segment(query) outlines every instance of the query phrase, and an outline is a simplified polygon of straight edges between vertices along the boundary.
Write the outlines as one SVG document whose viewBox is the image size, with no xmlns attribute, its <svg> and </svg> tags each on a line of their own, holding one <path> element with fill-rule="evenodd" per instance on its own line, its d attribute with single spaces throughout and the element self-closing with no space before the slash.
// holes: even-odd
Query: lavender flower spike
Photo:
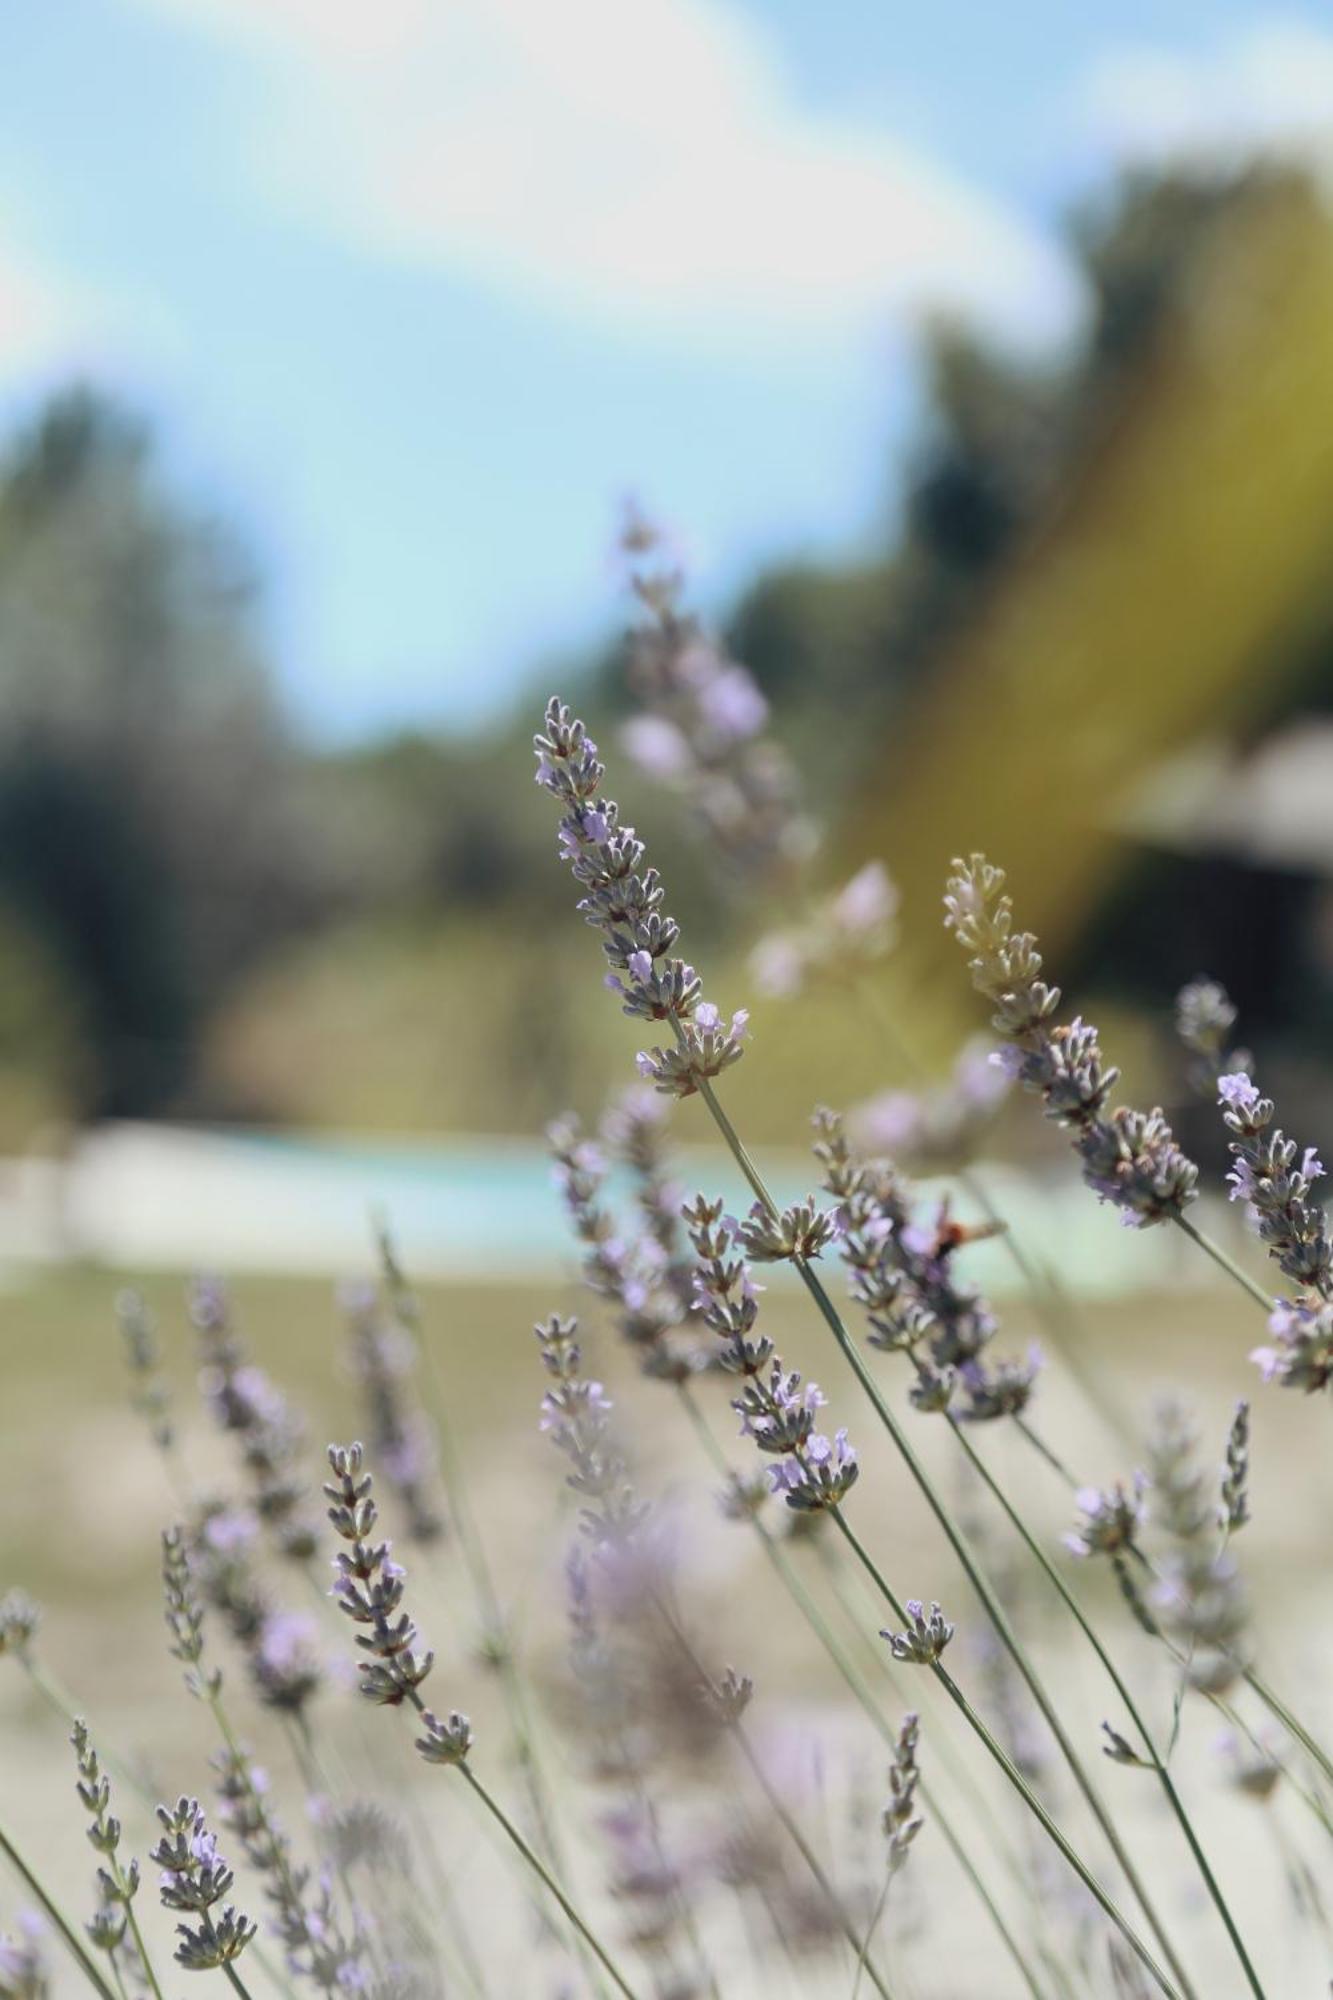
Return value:
<svg viewBox="0 0 1333 2000">
<path fill-rule="evenodd" d="M 644 773 L 682 792 L 711 849 L 741 881 L 773 883 L 810 853 L 815 831 L 799 811 L 799 775 L 785 751 L 765 730 L 769 705 L 746 667 L 730 658 L 683 605 L 683 577 L 658 528 L 632 509 L 622 531 L 621 546 L 630 563 L 630 582 L 646 616 L 634 625 L 629 636 L 627 680 L 644 711 L 622 730 L 621 743 Z"/>
<path fill-rule="evenodd" d="M 740 1417 L 742 1435 L 751 1437 L 760 1451 L 780 1458 L 769 1474 L 771 1488 L 797 1513 L 813 1514 L 837 1507 L 860 1475 L 856 1452 L 842 1427 L 830 1438 L 816 1430 L 817 1411 L 828 1402 L 820 1388 L 785 1370 L 767 1338 L 753 1338 L 757 1315 L 756 1291 L 746 1262 L 735 1252 L 738 1226 L 723 1214 L 723 1203 L 698 1196 L 682 1210 L 698 1262 L 695 1278 L 697 1309 L 702 1319 L 724 1342 L 720 1366 L 742 1378 L 742 1389 L 731 1405 Z"/>
<path fill-rule="evenodd" d="M 47 1932 L 46 1924 L 34 1910 L 23 1910 L 19 1915 L 17 1936 L 0 1931 L 0 2000 L 49 2000 L 52 1988 L 45 1947 Z"/>
<path fill-rule="evenodd" d="M 354 1990 L 364 1982 L 364 1938 L 346 1935 L 334 1906 L 331 1888 L 322 1881 L 316 1894 L 311 1892 L 310 1870 L 294 1861 L 290 1843 L 269 1802 L 267 1778 L 243 1750 L 225 1750 L 215 1760 L 224 1823 L 240 1842 L 247 1859 L 261 1879 L 291 1971 L 310 1979 L 320 1991 L 332 1996 Z"/>
<path fill-rule="evenodd" d="M 1118 1484 L 1107 1490 L 1090 1487 L 1080 1488 L 1075 1497 L 1081 1516 L 1077 1528 L 1063 1536 L 1064 1545 L 1075 1555 L 1085 1558 L 1100 1554 L 1114 1554 L 1129 1547 L 1146 1517 L 1142 1497 L 1147 1482 L 1143 1473 L 1136 1473 L 1131 1491 Z"/>
<path fill-rule="evenodd" d="M 1217 981 L 1202 977 L 1189 982 L 1177 995 L 1175 1025 L 1178 1036 L 1190 1056 L 1188 1079 L 1192 1088 L 1203 1098 L 1212 1098 L 1223 1071 L 1249 1071 L 1253 1060 L 1245 1049 L 1233 1049 L 1228 1055 L 1226 1045 L 1237 1018 L 1237 1010 L 1224 989 Z"/>
<path fill-rule="evenodd" d="M 641 1052 L 636 1061 L 640 1074 L 664 1094 L 685 1097 L 740 1059 L 749 1016 L 741 1009 L 725 1025 L 717 1007 L 704 999 L 695 969 L 673 954 L 680 928 L 662 909 L 664 888 L 655 868 L 645 866 L 645 849 L 632 827 L 621 825 L 618 804 L 599 796 L 604 770 L 583 724 L 554 696 L 546 709 L 545 730 L 534 738 L 538 780 L 564 807 L 559 827 L 560 849 L 583 893 L 577 906 L 589 924 L 600 931 L 610 968 L 606 984 L 621 997 L 624 1012 L 637 1019 L 670 1023 L 674 1044 Z"/>
<path fill-rule="evenodd" d="M 888 1841 L 888 1870 L 891 1877 L 902 1866 L 923 1823 L 915 1808 L 920 1773 L 917 1758 L 920 1731 L 918 1714 L 910 1712 L 903 1717 L 889 1770 L 889 1800 L 882 1814 L 881 1824 Z"/>
<path fill-rule="evenodd" d="M 551 1386 L 542 1397 L 539 1427 L 565 1456 L 571 1468 L 567 1483 L 586 1503 L 580 1514 L 581 1528 L 591 1541 L 602 1548 L 618 1547 L 633 1535 L 649 1510 L 636 1499 L 623 1457 L 613 1438 L 609 1421 L 612 1405 L 601 1383 L 583 1375 L 577 1320 L 554 1316 L 533 1328 Z"/>
<path fill-rule="evenodd" d="M 790 998 L 816 979 L 845 969 L 856 960 L 871 962 L 886 954 L 894 941 L 894 921 L 900 897 L 881 861 L 866 863 L 842 888 L 817 904 L 799 927 L 780 929 L 762 938 L 751 953 L 749 966 L 756 985 L 767 998 Z"/>
<path fill-rule="evenodd" d="M 354 1284 L 342 1287 L 339 1297 L 349 1325 L 351 1366 L 366 1401 L 372 1446 L 382 1479 L 393 1489 L 405 1514 L 408 1538 L 422 1545 L 436 1540 L 444 1533 L 443 1505 L 438 1491 L 437 1442 L 430 1420 L 414 1400 L 412 1377 L 417 1360 L 416 1343 L 402 1316 L 389 1311 L 379 1291 L 371 1285 Z"/>
<path fill-rule="evenodd" d="M 328 1459 L 334 1478 L 323 1488 L 330 1502 L 329 1519 L 350 1549 L 334 1557 L 335 1583 L 332 1594 L 342 1612 L 369 1632 L 357 1635 L 357 1646 L 374 1657 L 359 1664 L 360 1693 L 378 1705 L 397 1706 L 408 1700 L 419 1707 L 418 1689 L 432 1671 L 434 1653 L 417 1654 L 418 1632 L 403 1606 L 406 1575 L 402 1567 L 391 1560 L 389 1542 L 371 1542 L 378 1518 L 370 1475 L 363 1470 L 363 1449 L 359 1443 L 343 1447 L 329 1446 Z"/>
<path fill-rule="evenodd" d="M 198 1334 L 202 1361 L 200 1390 L 219 1427 L 235 1435 L 253 1490 L 256 1510 L 272 1532 L 280 1552 L 295 1561 L 305 1561 L 317 1550 L 317 1531 L 307 1509 L 303 1457 L 303 1431 L 296 1413 L 265 1373 L 249 1361 L 233 1322 L 225 1289 L 213 1280 L 199 1279 L 190 1290 L 190 1316 Z"/>
<path fill-rule="evenodd" d="M 1333 1379 L 1333 1303 L 1279 1300 L 1268 1321 L 1271 1343 L 1252 1350 L 1250 1358 L 1256 1363 L 1264 1380 L 1311 1393 L 1327 1386 Z"/>
<path fill-rule="evenodd" d="M 1263 1242 L 1288 1279 L 1327 1300 L 1333 1296 L 1333 1252 L 1323 1207 L 1309 1199 L 1312 1186 L 1326 1171 L 1314 1148 L 1306 1148 L 1299 1158 L 1297 1144 L 1271 1125 L 1276 1107 L 1245 1073 L 1235 1071 L 1217 1079 L 1218 1098 L 1231 1139 L 1230 1149 L 1235 1163 L 1229 1175 L 1232 1200 L 1245 1200 Z"/>
<path fill-rule="evenodd" d="M 15 1588 L 7 1592 L 0 1600 L 0 1657 L 10 1653 L 22 1659 L 41 1622 L 40 1607 L 23 1590 Z"/>
<path fill-rule="evenodd" d="M 932 1603 L 928 1616 L 919 1600 L 908 1600 L 904 1608 L 910 1622 L 907 1630 L 900 1632 L 882 1631 L 881 1635 L 888 1643 L 894 1659 L 902 1663 L 932 1665 L 937 1662 L 953 1637 L 955 1628 L 944 1616 L 939 1603 Z"/>
<path fill-rule="evenodd" d="M 160 1806 L 156 1813 L 164 1831 L 149 1857 L 161 1867 L 160 1896 L 165 1907 L 192 1915 L 198 1922 L 177 1924 L 181 1942 L 174 1953 L 177 1960 L 186 1970 L 205 1970 L 228 1966 L 239 1956 L 256 1933 L 257 1926 L 229 1903 L 214 1915 L 233 1884 L 234 1874 L 218 1853 L 216 1837 L 208 1832 L 198 1800 L 182 1796 L 173 1811 Z"/>
<path fill-rule="evenodd" d="M 978 853 L 966 861 L 955 859 L 945 895 L 946 922 L 968 954 L 973 985 L 994 1004 L 993 1024 L 1007 1044 L 996 1057 L 1025 1087 L 1043 1096 L 1047 1116 L 1069 1132 L 1087 1184 L 1104 1200 L 1116 1206 L 1129 1226 L 1143 1227 L 1180 1214 L 1197 1193 L 1198 1168 L 1182 1153 L 1159 1107 L 1145 1113 L 1125 1106 L 1106 1108 L 1119 1071 L 1105 1066 L 1096 1029 L 1081 1019 L 1053 1026 L 1061 991 L 1041 978 L 1042 960 L 1033 934 L 1014 932 L 1011 898 L 1004 892 L 1004 874 Z"/>
<path fill-rule="evenodd" d="M 70 1739 L 75 1749 L 78 1773 L 76 1791 L 90 1818 L 87 1833 L 90 1843 L 104 1859 L 97 1871 L 99 1904 L 95 1915 L 85 1928 L 94 1946 L 110 1955 L 115 1969 L 114 1954 L 123 1944 L 130 1921 L 130 1906 L 140 1887 L 139 1863 L 131 1857 L 127 1865 L 120 1860 L 121 1823 L 110 1810 L 111 1790 L 84 1722 L 76 1719 Z M 136 1952 L 143 1964 L 136 1927 L 134 1935 Z"/>
</svg>

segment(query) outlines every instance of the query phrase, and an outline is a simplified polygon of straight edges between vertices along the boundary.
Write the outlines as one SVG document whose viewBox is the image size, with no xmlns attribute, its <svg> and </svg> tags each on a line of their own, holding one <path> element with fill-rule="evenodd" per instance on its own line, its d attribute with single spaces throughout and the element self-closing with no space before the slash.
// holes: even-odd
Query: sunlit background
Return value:
<svg viewBox="0 0 1333 2000">
<path fill-rule="evenodd" d="M 1033 1107 L 988 1096 L 976 1131 L 931 1134 L 920 1107 L 986 1020 L 939 918 L 949 856 L 982 847 L 1002 862 L 1072 1004 L 1097 1018 L 1135 1102 L 1162 1102 L 1217 1193 L 1225 1135 L 1191 1088 L 1171 1021 L 1177 988 L 1202 973 L 1224 981 L 1269 1088 L 1299 1106 L 1303 1141 L 1333 1134 L 1333 28 L 1322 10 L 1207 1 L 876 7 L 851 0 L 52 0 L 0 8 L 0 1387 L 10 1494 L 0 1551 L 73 1658 L 119 1592 L 151 1606 L 160 1491 L 142 1469 L 103 1507 L 100 1454 L 131 1464 L 111 1309 L 119 1285 L 146 1282 L 182 1389 L 192 1370 L 181 1288 L 192 1270 L 226 1271 L 271 1365 L 335 1428 L 351 1428 L 332 1284 L 373 1263 L 372 1216 L 391 1223 L 441 1345 L 506 1442 L 468 1444 L 506 1545 L 520 1545 L 557 1475 L 526 1460 L 538 1383 L 527 1326 L 570 1297 L 574 1269 L 541 1132 L 567 1106 L 594 1123 L 643 1039 L 601 990 L 598 944 L 574 914 L 529 743 L 553 687 L 588 714 L 627 814 L 649 838 L 710 993 L 751 1011 L 754 1048 L 727 1083 L 731 1112 L 792 1195 L 809 1185 L 808 1112 L 817 1101 L 857 1106 L 925 1172 L 979 1149 L 1017 1224 L 1081 1305 L 1082 1360 L 1132 1429 L 1157 1375 L 1188 1372 L 1215 1423 L 1252 1379 L 1242 1303 L 1214 1307 L 1180 1241 L 1130 1243 L 1087 1197 Z M 633 610 L 619 537 L 629 507 L 659 523 L 690 604 L 757 680 L 817 836 L 802 895 L 831 894 L 870 859 L 886 866 L 897 902 L 869 1013 L 834 979 L 777 993 L 761 949 L 796 918 L 787 880 L 730 895 L 687 803 L 635 765 L 624 635 Z M 693 1104 L 676 1121 L 692 1177 L 733 1189 Z M 1114 1391 L 1111 1300 L 1136 1316 L 1127 1375 Z M 1284 1408 L 1278 1432 L 1313 1481 L 1308 1431 Z M 146 1697 L 127 1665 L 107 1701 L 134 1714 Z M 992 1244 L 978 1268 L 1009 1294 L 1014 1273 Z M 1088 1435 L 1099 1476 L 1129 1450 Z"/>
</svg>

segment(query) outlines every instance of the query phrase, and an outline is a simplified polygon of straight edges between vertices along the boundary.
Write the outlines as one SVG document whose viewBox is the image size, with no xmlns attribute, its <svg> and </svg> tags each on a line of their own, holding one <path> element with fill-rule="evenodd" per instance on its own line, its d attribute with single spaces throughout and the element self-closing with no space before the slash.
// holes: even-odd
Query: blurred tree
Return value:
<svg viewBox="0 0 1333 2000">
<path fill-rule="evenodd" d="M 0 469 L 0 896 L 37 940 L 67 987 L 85 1042 L 71 1092 L 80 1110 L 139 1114 L 171 1103 L 187 1088 L 199 1026 L 233 981 L 280 935 L 317 909 L 321 898 L 310 833 L 292 785 L 293 750 L 252 637 L 253 581 L 233 542 L 219 527 L 187 518 L 159 487 L 146 433 L 114 406 L 82 390 L 55 400 L 16 441 Z"/>
</svg>

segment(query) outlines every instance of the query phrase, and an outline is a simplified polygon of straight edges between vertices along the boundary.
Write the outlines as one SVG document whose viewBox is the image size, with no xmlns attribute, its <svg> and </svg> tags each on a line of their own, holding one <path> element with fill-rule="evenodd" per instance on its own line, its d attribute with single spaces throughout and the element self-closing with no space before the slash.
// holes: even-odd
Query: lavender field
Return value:
<svg viewBox="0 0 1333 2000">
<path fill-rule="evenodd" d="M 1333 29 L 1309 0 L 1182 0 L 1172 9 L 675 0 L 48 0 L 0 14 L 0 2000 L 1284 2000 L 1333 1994 L 1333 1452 L 1333 1063 Z"/>
</svg>

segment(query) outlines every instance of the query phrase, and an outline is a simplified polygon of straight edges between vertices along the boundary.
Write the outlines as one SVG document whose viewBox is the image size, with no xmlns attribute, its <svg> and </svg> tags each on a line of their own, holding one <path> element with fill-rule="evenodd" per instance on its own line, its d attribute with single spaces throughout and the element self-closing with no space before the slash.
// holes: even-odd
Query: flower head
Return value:
<svg viewBox="0 0 1333 2000">
<path fill-rule="evenodd" d="M 1000 1052 L 1011 1074 L 1044 1100 L 1046 1115 L 1068 1132 L 1082 1163 L 1084 1179 L 1102 1200 L 1114 1204 L 1132 1227 L 1145 1227 L 1179 1214 L 1196 1195 L 1197 1168 L 1181 1151 L 1160 1109 L 1108 1108 L 1119 1071 L 1105 1064 L 1096 1028 L 1079 1018 L 1062 1025 L 1053 1021 L 1062 995 L 1042 977 L 1043 961 L 1033 934 L 1014 931 L 1012 901 L 1004 890 L 1004 873 L 977 853 L 968 860 L 955 859 L 945 894 L 945 922 L 965 950 L 974 986 L 993 1003 L 992 1024 L 1008 1046 Z"/>
<path fill-rule="evenodd" d="M 418 1689 L 432 1671 L 434 1653 L 418 1653 L 419 1634 L 404 1606 L 406 1572 L 392 1560 L 388 1541 L 372 1541 L 378 1518 L 371 1475 L 363 1469 L 364 1453 L 360 1443 L 343 1447 L 329 1446 L 328 1458 L 333 1477 L 325 1486 L 330 1521 L 348 1548 L 335 1556 L 333 1598 L 342 1612 L 367 1630 L 357 1638 L 358 1647 L 372 1657 L 359 1663 L 359 1690 L 366 1699 L 379 1705 L 398 1706 L 406 1700 L 420 1708 Z"/>
<path fill-rule="evenodd" d="M 7 1653 L 20 1657 L 24 1655 L 41 1622 L 40 1607 L 23 1590 L 15 1588 L 8 1591 L 0 1601 L 0 1658 Z"/>
<path fill-rule="evenodd" d="M 1259 1235 L 1284 1274 L 1298 1286 L 1326 1300 L 1333 1298 L 1333 1246 L 1322 1205 L 1311 1197 L 1314 1183 L 1324 1175 L 1324 1166 L 1313 1146 L 1302 1150 L 1273 1125 L 1275 1107 L 1247 1075 L 1236 1071 L 1218 1078 L 1217 1090 L 1234 1162 L 1229 1177 L 1232 1199 L 1244 1201 Z M 1268 1379 L 1291 1379 L 1279 1368 Z"/>
<path fill-rule="evenodd" d="M 617 803 L 599 797 L 604 769 L 582 722 L 553 696 L 546 710 L 545 730 L 535 737 L 538 782 L 562 804 L 558 845 L 582 893 L 577 907 L 591 926 L 600 931 L 608 964 L 607 985 L 621 997 L 624 1013 L 645 1021 L 669 1023 L 672 1043 L 642 1051 L 636 1059 L 639 1073 L 666 1095 L 687 1096 L 741 1058 L 748 1017 L 741 1009 L 725 1027 L 717 1007 L 705 1000 L 695 969 L 673 953 L 679 934 L 677 923 L 662 911 L 664 889 L 656 870 L 646 865 L 645 848 L 631 827 L 622 824 Z"/>
<path fill-rule="evenodd" d="M 176 1926 L 181 1941 L 174 1954 L 178 1962 L 187 1970 L 215 1969 L 233 1963 L 255 1935 L 257 1926 L 230 1904 L 218 1910 L 234 1881 L 233 1872 L 219 1855 L 216 1838 L 207 1828 L 198 1800 L 182 1796 L 173 1810 L 158 1806 L 157 1817 L 164 1831 L 149 1857 L 161 1868 L 159 1897 L 166 1908 L 189 1914 L 197 1920 Z"/>
<path fill-rule="evenodd" d="M 1311 1393 L 1333 1383 L 1333 1302 L 1281 1300 L 1276 1305 L 1267 1323 L 1272 1342 L 1252 1350 L 1251 1356 L 1265 1381 Z"/>
<path fill-rule="evenodd" d="M 932 1603 L 928 1615 L 921 1601 L 908 1599 L 905 1609 L 909 1623 L 905 1631 L 882 1630 L 881 1635 L 888 1643 L 894 1659 L 903 1663 L 930 1665 L 937 1661 L 953 1637 L 955 1627 L 944 1617 L 939 1603 Z"/>
<path fill-rule="evenodd" d="M 1130 1491 L 1120 1484 L 1104 1490 L 1089 1486 L 1079 1489 L 1075 1497 L 1081 1518 L 1076 1528 L 1063 1537 L 1065 1545 L 1073 1554 L 1084 1558 L 1102 1554 L 1113 1554 L 1131 1545 L 1143 1523 L 1146 1512 L 1142 1498 L 1147 1482 L 1145 1475 L 1136 1472 Z"/>
</svg>

